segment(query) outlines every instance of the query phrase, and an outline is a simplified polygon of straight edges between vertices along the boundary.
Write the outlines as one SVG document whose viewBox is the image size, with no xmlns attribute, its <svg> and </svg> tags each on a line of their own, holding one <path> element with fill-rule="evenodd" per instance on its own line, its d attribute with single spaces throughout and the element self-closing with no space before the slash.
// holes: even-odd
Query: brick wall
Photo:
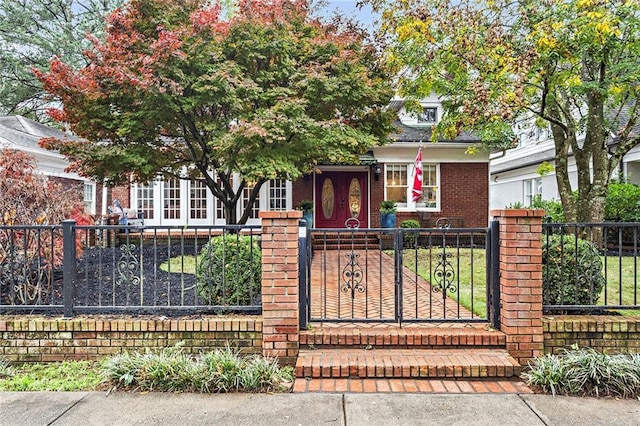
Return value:
<svg viewBox="0 0 640 426">
<path fill-rule="evenodd" d="M 506 334 L 506 347 L 510 354 L 519 361 L 521 365 L 526 365 L 527 361 L 542 354 L 543 350 L 542 307 L 542 242 L 541 238 L 543 210 L 504 209 L 491 211 L 491 215 L 499 221 L 499 251 L 500 309 L 500 330 Z"/>
<path fill-rule="evenodd" d="M 19 317 L 0 320 L 0 352 L 9 362 L 43 362 L 69 360 L 91 360 L 129 350 L 136 351 L 143 351 L 147 348 L 156 348 L 172 346 L 182 341 L 185 351 L 192 353 L 204 352 L 229 344 L 245 353 L 260 353 L 262 349 L 262 321 L 260 317 L 248 316 L 233 318 L 189 319 L 100 319 L 90 318 L 58 319 Z"/>
<path fill-rule="evenodd" d="M 577 344 L 581 347 L 590 347 L 604 353 L 640 353 L 640 317 L 593 316 L 561 316 L 543 318 L 544 342 L 544 353 L 559 353 L 563 349 L 568 349 L 572 344 Z"/>
</svg>

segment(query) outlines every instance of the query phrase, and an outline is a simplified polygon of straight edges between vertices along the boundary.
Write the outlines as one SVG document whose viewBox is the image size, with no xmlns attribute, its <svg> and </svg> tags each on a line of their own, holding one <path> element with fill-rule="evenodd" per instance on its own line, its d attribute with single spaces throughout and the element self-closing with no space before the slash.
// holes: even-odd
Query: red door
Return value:
<svg viewBox="0 0 640 426">
<path fill-rule="evenodd" d="M 368 215 L 367 196 L 367 172 L 324 172 L 316 176 L 316 194 L 315 216 L 317 228 L 345 228 L 347 219 L 354 218 L 358 220 L 361 228 L 368 227 L 367 219 Z"/>
</svg>

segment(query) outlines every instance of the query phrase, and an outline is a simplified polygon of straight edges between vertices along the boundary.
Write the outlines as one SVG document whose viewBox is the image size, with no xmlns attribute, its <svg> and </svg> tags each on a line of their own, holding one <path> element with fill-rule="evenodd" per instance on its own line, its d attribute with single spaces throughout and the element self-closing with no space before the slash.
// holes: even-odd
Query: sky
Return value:
<svg viewBox="0 0 640 426">
<path fill-rule="evenodd" d="M 376 17 L 371 10 L 370 6 L 367 5 L 361 9 L 357 8 L 355 0 L 327 0 L 328 6 L 327 4 L 326 10 L 330 12 L 337 10 L 348 17 L 352 17 L 364 24 L 370 31 L 373 27 L 373 22 L 375 21 Z"/>
</svg>

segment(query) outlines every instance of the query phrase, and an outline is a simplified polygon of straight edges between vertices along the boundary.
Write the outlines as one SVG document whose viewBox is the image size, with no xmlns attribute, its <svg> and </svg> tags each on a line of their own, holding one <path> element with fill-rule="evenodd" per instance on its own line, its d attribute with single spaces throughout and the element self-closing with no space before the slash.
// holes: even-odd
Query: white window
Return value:
<svg viewBox="0 0 640 426">
<path fill-rule="evenodd" d="M 164 198 L 163 219 L 181 219 L 181 183 L 180 179 L 171 179 L 164 182 Z"/>
<path fill-rule="evenodd" d="M 411 193 L 413 181 L 413 173 L 414 164 L 385 164 L 385 200 L 395 201 L 399 210 L 406 210 L 423 209 L 436 211 L 440 210 L 439 203 L 439 166 L 436 164 L 423 163 L 423 167 L 422 198 L 415 202 L 412 201 Z"/>
<path fill-rule="evenodd" d="M 153 220 L 155 216 L 154 213 L 154 187 L 153 182 L 146 184 L 138 184 L 136 190 L 136 206 L 138 211 L 142 211 L 145 219 Z"/>
<path fill-rule="evenodd" d="M 266 206 L 268 209 L 274 211 L 274 210 L 281 211 L 287 209 L 287 182 L 282 179 L 276 179 L 268 182 L 268 206 Z"/>
<path fill-rule="evenodd" d="M 385 189 L 385 200 L 395 201 L 398 207 L 407 207 L 408 193 L 409 190 L 407 176 L 408 165 L 404 164 L 388 164 L 384 167 L 386 168 Z"/>
<path fill-rule="evenodd" d="M 417 120 L 419 124 L 437 124 L 437 107 L 424 107 L 422 113 L 418 115 Z"/>
<path fill-rule="evenodd" d="M 247 184 L 243 190 L 242 195 L 242 200 L 241 204 L 244 212 L 244 210 L 248 208 L 249 201 L 250 195 L 253 189 L 253 185 Z M 249 219 L 258 219 L 258 214 L 260 210 L 260 194 L 259 192 L 252 206 L 250 206 L 250 210 Z"/>
<path fill-rule="evenodd" d="M 535 199 L 536 195 L 542 196 L 542 178 L 534 178 L 532 179 L 528 179 L 523 181 L 523 190 L 524 198 L 523 202 L 526 207 L 530 207 Z"/>
<path fill-rule="evenodd" d="M 90 214 L 96 214 L 95 195 L 95 184 L 90 182 L 84 182 L 84 189 L 83 198 L 84 204 L 86 211 Z"/>
<path fill-rule="evenodd" d="M 208 189 L 203 180 L 190 180 L 190 196 L 189 200 L 190 206 L 189 210 L 190 212 L 190 219 L 207 219 L 208 206 L 207 201 L 207 197 Z"/>
<path fill-rule="evenodd" d="M 144 212 L 144 217 L 149 220 L 148 225 L 203 224 L 211 223 L 221 225 L 226 223 L 226 214 L 223 203 L 215 197 L 202 179 L 183 180 L 179 179 L 169 179 L 147 184 L 135 184 L 133 191 L 134 196 L 133 203 L 138 209 Z M 249 223 L 254 224 L 259 223 L 259 210 L 276 210 L 283 211 L 291 208 L 291 200 L 292 182 L 282 179 L 275 179 L 267 182 L 262 186 L 254 203 L 250 208 Z M 248 205 L 249 198 L 252 190 L 252 186 L 247 186 L 243 190 L 236 206 L 236 218 L 239 219 Z M 236 172 L 229 176 L 231 186 L 237 191 L 241 178 Z M 219 176 L 215 179 L 221 184 Z"/>
<path fill-rule="evenodd" d="M 221 200 L 216 197 L 215 200 L 215 215 L 216 223 L 219 224 L 225 223 L 226 220 L 225 207 Z M 234 174 L 229 176 L 230 184 L 233 188 L 234 184 Z M 222 186 L 222 182 L 219 176 L 216 176 L 216 180 L 219 185 Z"/>
<path fill-rule="evenodd" d="M 436 209 L 438 206 L 438 189 L 439 185 L 438 178 L 438 167 L 434 164 L 423 164 L 423 172 L 422 197 L 416 204 L 417 208 Z"/>
</svg>

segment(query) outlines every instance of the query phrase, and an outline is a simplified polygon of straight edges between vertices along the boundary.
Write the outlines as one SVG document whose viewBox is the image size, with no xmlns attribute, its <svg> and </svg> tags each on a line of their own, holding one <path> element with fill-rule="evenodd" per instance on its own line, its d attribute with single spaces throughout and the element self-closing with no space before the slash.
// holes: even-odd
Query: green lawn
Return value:
<svg viewBox="0 0 640 426">
<path fill-rule="evenodd" d="M 604 305 L 606 299 L 606 304 L 611 305 L 634 305 L 640 303 L 640 280 L 636 277 L 636 273 L 640 272 L 640 258 L 628 257 L 602 257 L 603 261 L 603 270 L 606 270 L 607 282 L 606 289 L 603 290 L 598 301 L 598 305 Z M 624 315 L 640 315 L 640 311 L 636 310 L 619 310 Z"/>
<path fill-rule="evenodd" d="M 6 368 L 0 372 L 0 391 L 81 391 L 96 390 L 101 382 L 98 363 L 89 361 L 66 361 L 50 363 L 28 363 Z"/>
<path fill-rule="evenodd" d="M 459 301 L 461 305 L 482 317 L 486 317 L 486 262 L 484 249 L 457 249 L 448 247 L 446 253 L 452 255 L 446 259 L 450 265 L 446 268 L 453 273 L 451 281 L 456 291 L 446 293 L 453 299 Z M 415 272 L 416 260 L 418 265 L 418 273 L 423 279 L 434 284 L 438 282 L 437 278 L 432 281 L 432 276 L 437 277 L 439 270 L 438 266 L 441 261 L 442 248 L 435 248 L 431 249 L 405 250 L 403 254 L 404 266 Z"/>
<path fill-rule="evenodd" d="M 174 257 L 165 262 L 160 265 L 160 269 L 164 271 L 173 273 L 196 274 L 196 266 L 197 256 L 189 255 L 180 256 Z"/>
<path fill-rule="evenodd" d="M 485 250 L 480 248 L 476 249 L 462 248 L 458 250 L 454 248 L 447 248 L 445 253 L 450 253 L 449 261 L 453 272 L 453 281 L 457 291 L 448 293 L 451 298 L 459 301 L 461 305 L 481 316 L 486 315 L 486 271 Z M 606 264 L 607 285 L 601 294 L 597 304 L 605 305 L 605 297 L 608 305 L 632 305 L 640 303 L 640 280 L 635 277 L 636 271 L 640 272 L 640 260 L 632 257 L 601 257 L 603 264 L 603 271 Z M 407 250 L 403 252 L 404 265 L 415 272 L 416 258 L 418 265 L 418 274 L 427 281 L 432 282 L 432 277 L 441 258 L 436 255 L 443 252 L 441 248 Z M 619 310 L 622 315 L 640 315 L 640 311 L 634 310 Z"/>
</svg>

